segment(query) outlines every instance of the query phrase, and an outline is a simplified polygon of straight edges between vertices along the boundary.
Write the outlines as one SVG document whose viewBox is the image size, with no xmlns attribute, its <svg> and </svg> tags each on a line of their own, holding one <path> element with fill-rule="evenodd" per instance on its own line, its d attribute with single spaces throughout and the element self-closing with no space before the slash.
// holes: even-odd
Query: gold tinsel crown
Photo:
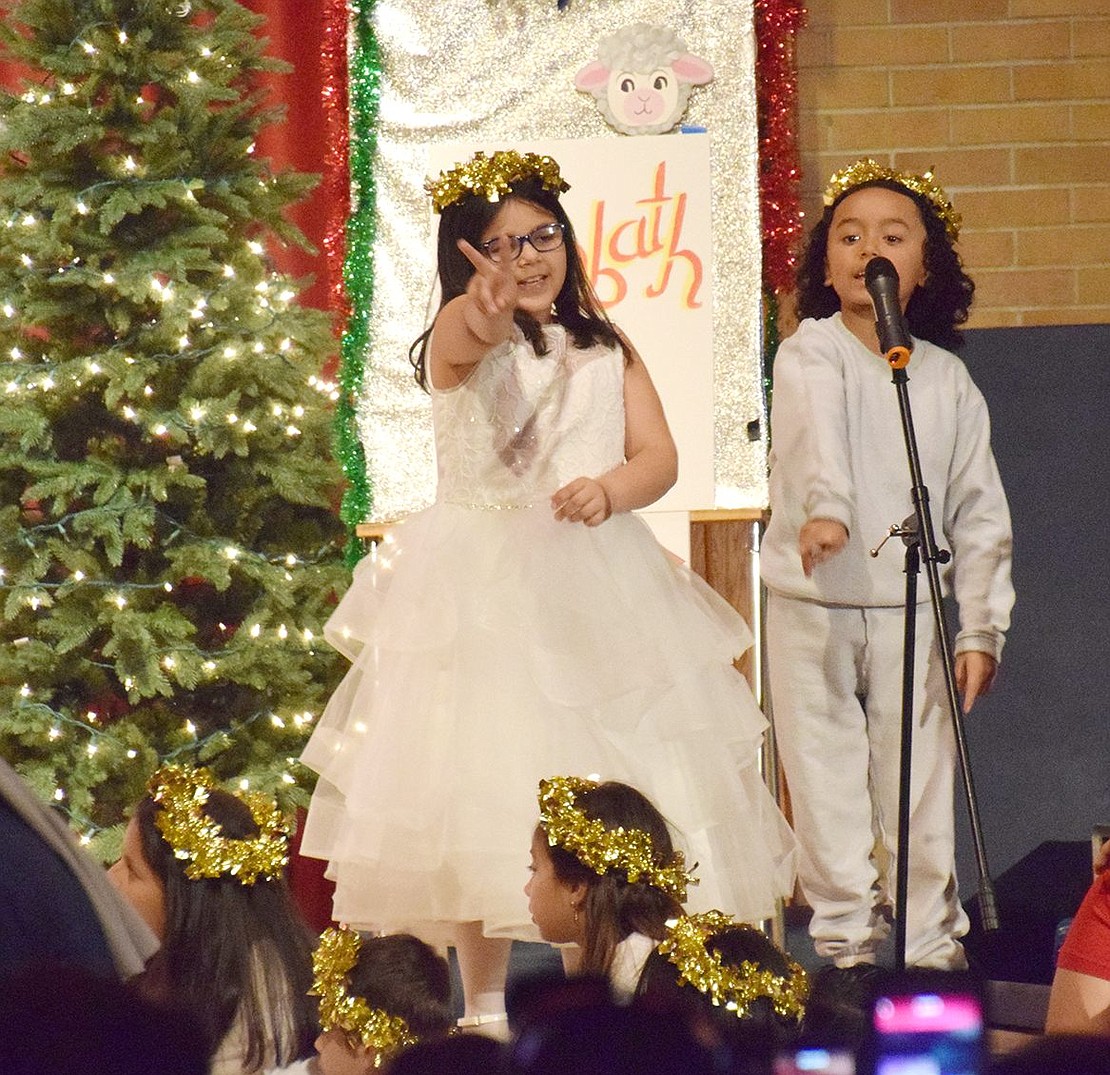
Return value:
<svg viewBox="0 0 1110 1075">
<path fill-rule="evenodd" d="M 908 172 L 899 172 L 883 165 L 871 158 L 864 158 L 833 174 L 824 193 L 823 200 L 826 207 L 830 206 L 850 191 L 867 183 L 882 180 L 893 182 L 925 198 L 933 207 L 953 242 L 958 240 L 962 217 L 954 208 L 946 192 L 936 181 L 931 169 L 920 175 Z"/>
<path fill-rule="evenodd" d="M 313 957 L 314 982 L 309 994 L 320 997 L 319 1018 L 321 1027 L 326 1031 L 336 1027 L 358 1038 L 362 1044 L 375 1050 L 374 1067 L 380 1066 L 382 1060 L 398 1050 L 413 1044 L 417 1041 L 403 1018 L 379 1009 L 371 1008 L 364 998 L 350 993 L 349 972 L 356 966 L 361 945 L 361 937 L 357 932 L 345 927 L 326 929 L 321 935 Z"/>
<path fill-rule="evenodd" d="M 599 786 L 596 782 L 573 777 L 553 777 L 539 782 L 540 820 L 551 846 L 559 846 L 571 853 L 585 866 L 602 876 L 614 869 L 623 871 L 630 883 L 642 882 L 673 896 L 680 904 L 686 900 L 687 886 L 699 883 L 692 873 L 686 873 L 684 855 L 676 850 L 669 862 L 659 862 L 649 834 L 639 829 L 619 827 L 609 829 L 599 820 L 589 818 L 575 805 L 578 792 Z"/>
<path fill-rule="evenodd" d="M 510 192 L 513 184 L 527 178 L 538 178 L 545 189 L 559 194 L 571 188 L 561 177 L 558 164 L 550 157 L 529 152 L 521 154 L 513 150 L 495 152 L 489 157 L 479 151 L 469 160 L 441 173 L 437 179 L 426 179 L 425 189 L 432 199 L 433 208 L 436 213 L 468 196 L 477 196 L 494 203 Z"/>
<path fill-rule="evenodd" d="M 808 978 L 803 968 L 787 956 L 790 973 L 786 978 L 745 959 L 738 967 L 724 965 L 718 952 L 707 948 L 706 942 L 713 935 L 728 928 L 747 928 L 722 912 L 714 910 L 703 913 L 685 916 L 668 923 L 668 936 L 656 947 L 679 971 L 679 985 L 689 984 L 708 997 L 715 1006 L 722 1006 L 742 1017 L 746 1016 L 753 1001 L 761 997 L 768 997 L 779 1016 L 797 1019 L 802 1016 L 809 990 Z"/>
<path fill-rule="evenodd" d="M 167 764 L 153 775 L 148 784 L 148 793 L 160 808 L 155 814 L 154 823 L 177 859 L 185 861 L 184 873 L 191 880 L 231 875 L 245 885 L 252 885 L 258 878 L 277 879 L 288 860 L 289 825 L 274 801 L 261 793 L 242 793 L 237 796 L 244 802 L 259 830 L 259 836 L 242 839 L 225 836 L 219 823 L 206 815 L 202 809 L 216 783 L 209 769 Z"/>
</svg>

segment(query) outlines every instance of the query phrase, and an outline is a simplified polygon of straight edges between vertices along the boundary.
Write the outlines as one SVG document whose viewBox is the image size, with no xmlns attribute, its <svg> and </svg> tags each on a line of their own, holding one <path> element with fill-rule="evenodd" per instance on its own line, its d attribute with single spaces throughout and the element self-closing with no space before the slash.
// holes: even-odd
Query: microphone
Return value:
<svg viewBox="0 0 1110 1075">
<path fill-rule="evenodd" d="M 882 353 L 893 368 L 902 369 L 908 364 L 912 345 L 909 331 L 903 316 L 899 300 L 899 279 L 897 271 L 889 259 L 882 257 L 873 257 L 865 267 L 865 286 L 872 300 L 876 316 L 876 328 Z"/>
</svg>

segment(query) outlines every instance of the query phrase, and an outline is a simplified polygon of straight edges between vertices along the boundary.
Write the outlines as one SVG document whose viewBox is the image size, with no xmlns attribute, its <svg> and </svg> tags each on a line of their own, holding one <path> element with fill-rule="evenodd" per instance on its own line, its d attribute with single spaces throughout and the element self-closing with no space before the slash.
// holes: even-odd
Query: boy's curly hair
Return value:
<svg viewBox="0 0 1110 1075">
<path fill-rule="evenodd" d="M 840 309 L 840 301 L 833 288 L 825 283 L 827 242 L 832 218 L 837 205 L 847 196 L 868 187 L 880 187 L 904 195 L 916 204 L 926 232 L 924 248 L 925 284 L 914 291 L 906 310 L 906 320 L 911 334 L 950 350 L 956 350 L 962 345 L 964 337 L 958 326 L 966 323 L 975 287 L 974 283 L 964 270 L 961 260 L 948 235 L 945 225 L 927 199 L 892 180 L 879 179 L 863 183 L 848 190 L 827 207 L 806 240 L 796 277 L 798 318 L 827 318 Z"/>
</svg>

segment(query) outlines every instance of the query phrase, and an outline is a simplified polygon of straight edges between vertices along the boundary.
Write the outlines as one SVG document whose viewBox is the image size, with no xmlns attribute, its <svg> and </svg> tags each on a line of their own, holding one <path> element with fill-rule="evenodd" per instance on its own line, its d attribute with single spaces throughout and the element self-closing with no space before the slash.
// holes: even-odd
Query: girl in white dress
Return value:
<svg viewBox="0 0 1110 1075">
<path fill-rule="evenodd" d="M 552 158 L 502 151 L 470 160 L 428 184 L 440 221 L 437 265 L 443 300 L 432 327 L 412 346 L 417 380 L 432 396 L 438 471 L 437 502 L 394 527 L 377 556 L 365 559 L 327 627 L 327 639 L 351 659 L 353 667 L 330 701 L 301 759 L 319 773 L 301 851 L 330 861 L 336 919 L 359 927 L 425 932 L 429 923 L 449 924 L 462 975 L 468 1021 L 502 1016 L 510 939 L 539 939 L 522 893 L 538 780 L 555 771 L 626 781 L 663 804 L 702 880 L 694 902 L 726 907 L 749 921 L 769 915 L 793 882 L 793 838 L 760 776 L 757 759 L 766 723 L 733 661 L 752 643 L 746 624 L 711 588 L 667 555 L 633 511 L 657 500 L 676 480 L 677 456 L 658 396 L 640 356 L 604 314 L 587 281 L 572 229 L 558 196 L 566 187 Z"/>
</svg>

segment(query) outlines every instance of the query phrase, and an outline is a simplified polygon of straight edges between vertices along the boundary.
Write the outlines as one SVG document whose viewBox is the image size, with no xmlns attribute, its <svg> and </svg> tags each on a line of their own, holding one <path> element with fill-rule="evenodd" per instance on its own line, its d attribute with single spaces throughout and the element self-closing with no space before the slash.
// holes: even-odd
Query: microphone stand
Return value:
<svg viewBox="0 0 1110 1075">
<path fill-rule="evenodd" d="M 938 642 L 943 664 L 948 706 L 953 726 L 961 775 L 965 791 L 978 875 L 980 924 L 985 933 L 1000 928 L 994 886 L 989 873 L 959 701 L 949 632 L 943 610 L 939 565 L 950 561 L 950 551 L 937 547 L 929 503 L 929 493 L 923 479 L 907 386 L 908 378 L 905 368 L 911 355 L 906 347 L 892 346 L 884 355 L 892 367 L 912 484 L 913 514 L 900 525 L 891 526 L 887 536 L 870 555 L 876 556 L 889 537 L 900 536 L 906 546 L 905 562 L 906 590 L 903 661 L 902 725 L 895 903 L 895 970 L 905 970 L 912 729 L 917 580 L 920 564 L 924 562 Z"/>
</svg>

